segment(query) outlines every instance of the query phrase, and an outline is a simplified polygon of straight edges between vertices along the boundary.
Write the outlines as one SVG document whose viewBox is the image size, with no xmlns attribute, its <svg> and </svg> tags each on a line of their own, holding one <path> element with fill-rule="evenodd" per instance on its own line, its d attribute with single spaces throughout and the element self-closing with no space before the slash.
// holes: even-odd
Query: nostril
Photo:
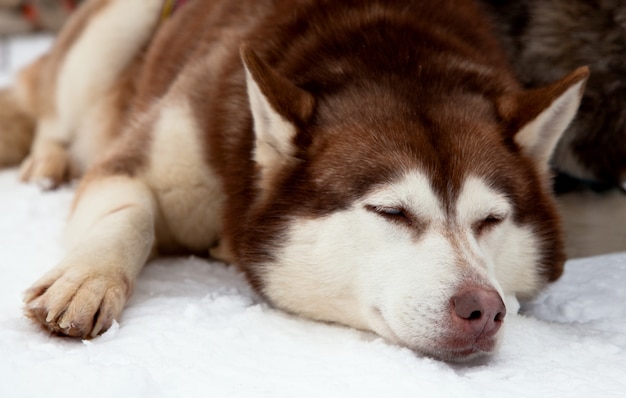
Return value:
<svg viewBox="0 0 626 398">
<path fill-rule="evenodd" d="M 470 320 L 477 320 L 481 318 L 482 314 L 480 311 L 473 311 L 469 316 L 467 319 Z"/>
<path fill-rule="evenodd" d="M 495 317 L 494 320 L 494 321 L 499 322 L 503 321 L 505 316 L 506 315 L 502 312 L 498 312 Z"/>
</svg>

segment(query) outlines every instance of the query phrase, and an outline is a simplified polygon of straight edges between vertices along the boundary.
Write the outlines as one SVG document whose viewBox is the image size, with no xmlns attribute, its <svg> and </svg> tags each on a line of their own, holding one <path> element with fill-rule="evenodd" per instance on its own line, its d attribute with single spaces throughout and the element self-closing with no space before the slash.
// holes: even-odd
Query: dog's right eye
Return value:
<svg viewBox="0 0 626 398">
<path fill-rule="evenodd" d="M 401 220 L 409 220 L 405 212 L 402 208 L 398 207 L 379 206 L 371 205 L 367 205 L 366 209 L 388 219 Z"/>
</svg>

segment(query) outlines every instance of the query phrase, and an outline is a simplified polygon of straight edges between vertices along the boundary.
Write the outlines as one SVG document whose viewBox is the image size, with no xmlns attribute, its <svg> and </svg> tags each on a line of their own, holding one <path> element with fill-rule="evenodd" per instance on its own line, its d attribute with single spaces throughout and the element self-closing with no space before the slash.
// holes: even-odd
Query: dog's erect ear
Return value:
<svg viewBox="0 0 626 398">
<path fill-rule="evenodd" d="M 299 125 L 306 123 L 313 113 L 315 105 L 314 97 L 306 91 L 300 88 L 274 70 L 256 55 L 247 45 L 243 44 L 239 50 L 246 70 L 247 87 L 254 124 L 255 140 L 255 160 L 262 170 L 262 179 L 267 179 L 270 174 L 278 168 L 291 160 L 296 150 L 295 137 Z"/>
<path fill-rule="evenodd" d="M 577 112 L 589 72 L 588 67 L 580 67 L 557 82 L 545 87 L 505 95 L 498 99 L 497 106 L 500 116 L 508 123 L 509 131 L 514 132 L 514 140 L 528 154 L 535 159 L 543 170 L 547 170 L 549 160 L 556 145 L 562 134 Z"/>
</svg>

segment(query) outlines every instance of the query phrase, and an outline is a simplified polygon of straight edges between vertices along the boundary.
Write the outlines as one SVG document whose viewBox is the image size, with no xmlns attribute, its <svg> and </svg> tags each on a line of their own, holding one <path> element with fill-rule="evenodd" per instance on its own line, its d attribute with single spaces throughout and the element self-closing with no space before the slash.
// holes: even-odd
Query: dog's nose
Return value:
<svg viewBox="0 0 626 398">
<path fill-rule="evenodd" d="M 477 337 L 485 337 L 493 335 L 499 330 L 506 314 L 506 308 L 500 296 L 496 291 L 479 288 L 473 288 L 464 291 L 454 296 L 452 300 L 456 317 L 460 318 L 464 332 Z"/>
</svg>

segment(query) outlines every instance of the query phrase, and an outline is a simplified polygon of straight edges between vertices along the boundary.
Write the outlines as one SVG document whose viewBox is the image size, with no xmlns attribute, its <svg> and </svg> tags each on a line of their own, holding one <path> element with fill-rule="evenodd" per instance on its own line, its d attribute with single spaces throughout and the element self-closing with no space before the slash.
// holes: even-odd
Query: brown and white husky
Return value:
<svg viewBox="0 0 626 398">
<path fill-rule="evenodd" d="M 550 194 L 548 160 L 559 138 L 577 110 L 589 70 L 580 68 L 547 87 L 523 91 L 473 0 L 245 0 L 185 1 L 170 18 L 163 19 L 164 0 L 91 0 L 83 6 L 59 36 L 52 51 L 24 71 L 13 89 L 3 94 L 0 143 L 29 140 L 28 125 L 37 125 L 30 153 L 22 164 L 22 178 L 54 186 L 88 169 L 79 187 L 67 231 L 67 256 L 25 293 L 26 314 L 52 332 L 86 338 L 98 335 L 119 318 L 139 272 L 153 253 L 174 251 L 211 252 L 212 256 L 238 265 L 258 292 L 277 308 L 306 317 L 375 332 L 390 341 L 440 359 L 463 360 L 496 350 L 507 309 L 561 275 L 564 258 L 559 220 Z M 19 152 L 19 144 L 0 152 L 2 161 Z"/>
</svg>

